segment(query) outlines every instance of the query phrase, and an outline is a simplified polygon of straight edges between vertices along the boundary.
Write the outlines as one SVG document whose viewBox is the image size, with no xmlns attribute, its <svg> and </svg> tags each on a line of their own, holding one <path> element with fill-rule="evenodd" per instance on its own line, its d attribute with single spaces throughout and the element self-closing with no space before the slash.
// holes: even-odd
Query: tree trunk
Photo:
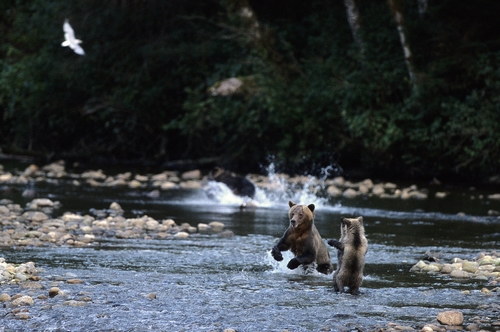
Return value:
<svg viewBox="0 0 500 332">
<path fill-rule="evenodd" d="M 275 47 L 277 38 L 273 30 L 260 24 L 253 10 L 250 5 L 248 0 L 227 0 L 227 6 L 228 14 L 238 19 L 243 33 L 239 34 L 244 36 L 247 42 L 260 53 L 262 57 L 272 63 L 283 76 L 292 76 L 301 72 L 295 62 L 292 54 L 286 58 L 292 61 L 287 61 L 284 56 L 277 51 Z"/>
<path fill-rule="evenodd" d="M 360 51 L 360 55 L 363 60 L 364 56 L 364 42 L 362 37 L 360 33 L 361 25 L 361 21 L 358 9 L 355 0 L 344 0 L 344 2 L 346 9 L 348 22 L 350 27 L 353 38 L 355 42 L 358 46 Z"/>
<path fill-rule="evenodd" d="M 403 0 L 388 0 L 388 3 L 394 18 L 399 35 L 402 48 L 403 48 L 405 61 L 409 77 L 410 82 L 414 91 L 418 90 L 417 89 L 416 75 L 413 63 L 411 50 L 406 38 L 404 27 L 403 4 Z"/>
<path fill-rule="evenodd" d="M 426 14 L 428 6 L 428 0 L 417 0 L 418 4 L 418 8 L 420 16 L 422 17 Z"/>
</svg>

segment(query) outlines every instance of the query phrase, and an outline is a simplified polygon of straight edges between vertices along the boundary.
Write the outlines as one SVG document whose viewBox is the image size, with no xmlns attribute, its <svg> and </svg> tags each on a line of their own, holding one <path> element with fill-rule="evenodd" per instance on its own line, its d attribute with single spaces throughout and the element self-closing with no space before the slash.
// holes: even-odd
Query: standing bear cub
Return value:
<svg viewBox="0 0 500 332">
<path fill-rule="evenodd" d="M 290 269 L 294 269 L 303 264 L 305 268 L 312 263 L 316 263 L 316 268 L 318 272 L 328 274 L 333 271 L 333 267 L 328 250 L 319 233 L 314 224 L 314 204 L 307 205 L 298 205 L 289 200 L 289 214 L 290 224 L 283 236 L 273 248 L 271 253 L 275 260 L 282 261 L 283 257 L 280 251 L 285 251 L 289 250 L 296 256 L 288 262 L 287 267 Z"/>
<path fill-rule="evenodd" d="M 354 218 L 347 218 L 341 217 L 341 236 L 339 240 L 329 240 L 328 244 L 334 247 L 338 250 L 337 256 L 338 260 L 337 268 L 333 276 L 333 285 L 335 291 L 345 292 L 343 288 L 347 286 L 351 294 L 358 294 L 362 282 L 365 257 L 368 247 L 368 243 L 365 234 L 362 217 Z"/>
</svg>

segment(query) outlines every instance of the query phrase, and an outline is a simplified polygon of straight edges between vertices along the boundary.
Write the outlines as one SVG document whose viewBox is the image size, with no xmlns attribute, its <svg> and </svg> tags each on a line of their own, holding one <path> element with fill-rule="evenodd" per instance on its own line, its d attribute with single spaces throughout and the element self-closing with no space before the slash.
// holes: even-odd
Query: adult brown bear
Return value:
<svg viewBox="0 0 500 332">
<path fill-rule="evenodd" d="M 341 217 L 341 236 L 339 240 L 329 240 L 328 243 L 338 249 L 338 265 L 333 277 L 333 284 L 335 291 L 344 292 L 344 287 L 348 287 L 348 291 L 353 294 L 358 294 L 362 282 L 363 274 L 363 270 L 365 262 L 365 256 L 368 249 L 368 243 L 365 234 L 362 217 L 354 218 L 347 218 Z"/>
<path fill-rule="evenodd" d="M 303 264 L 305 268 L 312 263 L 316 263 L 316 268 L 318 272 L 328 274 L 333 271 L 333 267 L 328 250 L 319 233 L 314 224 L 314 204 L 304 205 L 298 205 L 289 200 L 289 214 L 290 224 L 283 236 L 279 241 L 272 249 L 271 253 L 274 259 L 281 262 L 283 259 L 281 252 L 289 250 L 296 256 L 288 262 L 287 267 L 290 269 L 294 269 Z"/>
</svg>

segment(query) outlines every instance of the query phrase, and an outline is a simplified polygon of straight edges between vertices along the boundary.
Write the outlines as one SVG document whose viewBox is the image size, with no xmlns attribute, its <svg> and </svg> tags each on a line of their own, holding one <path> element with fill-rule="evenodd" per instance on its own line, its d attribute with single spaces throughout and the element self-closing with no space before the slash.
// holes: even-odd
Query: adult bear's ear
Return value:
<svg viewBox="0 0 500 332">
<path fill-rule="evenodd" d="M 296 203 L 295 203 L 290 200 L 289 201 L 288 203 L 290 208 L 296 205 Z"/>
<path fill-rule="evenodd" d="M 310 204 L 309 206 L 308 204 L 308 208 L 312 211 L 310 212 L 314 212 L 315 206 L 314 204 Z"/>
</svg>

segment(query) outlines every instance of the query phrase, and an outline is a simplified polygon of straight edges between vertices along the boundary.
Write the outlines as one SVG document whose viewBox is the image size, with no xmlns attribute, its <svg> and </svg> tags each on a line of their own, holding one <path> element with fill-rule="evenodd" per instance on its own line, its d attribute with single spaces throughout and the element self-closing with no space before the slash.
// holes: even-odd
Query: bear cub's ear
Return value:
<svg viewBox="0 0 500 332">
<path fill-rule="evenodd" d="M 361 225 L 363 224 L 363 217 L 361 216 L 357 218 Z"/>
<path fill-rule="evenodd" d="M 290 208 L 296 205 L 297 204 L 292 201 L 290 199 L 288 203 Z"/>
<path fill-rule="evenodd" d="M 341 223 L 344 225 L 349 226 L 351 225 L 351 221 L 347 218 L 343 217 L 341 217 Z"/>
<path fill-rule="evenodd" d="M 314 212 L 315 206 L 314 204 L 310 204 L 309 206 L 308 204 L 308 208 L 312 211 L 310 212 Z"/>
</svg>

